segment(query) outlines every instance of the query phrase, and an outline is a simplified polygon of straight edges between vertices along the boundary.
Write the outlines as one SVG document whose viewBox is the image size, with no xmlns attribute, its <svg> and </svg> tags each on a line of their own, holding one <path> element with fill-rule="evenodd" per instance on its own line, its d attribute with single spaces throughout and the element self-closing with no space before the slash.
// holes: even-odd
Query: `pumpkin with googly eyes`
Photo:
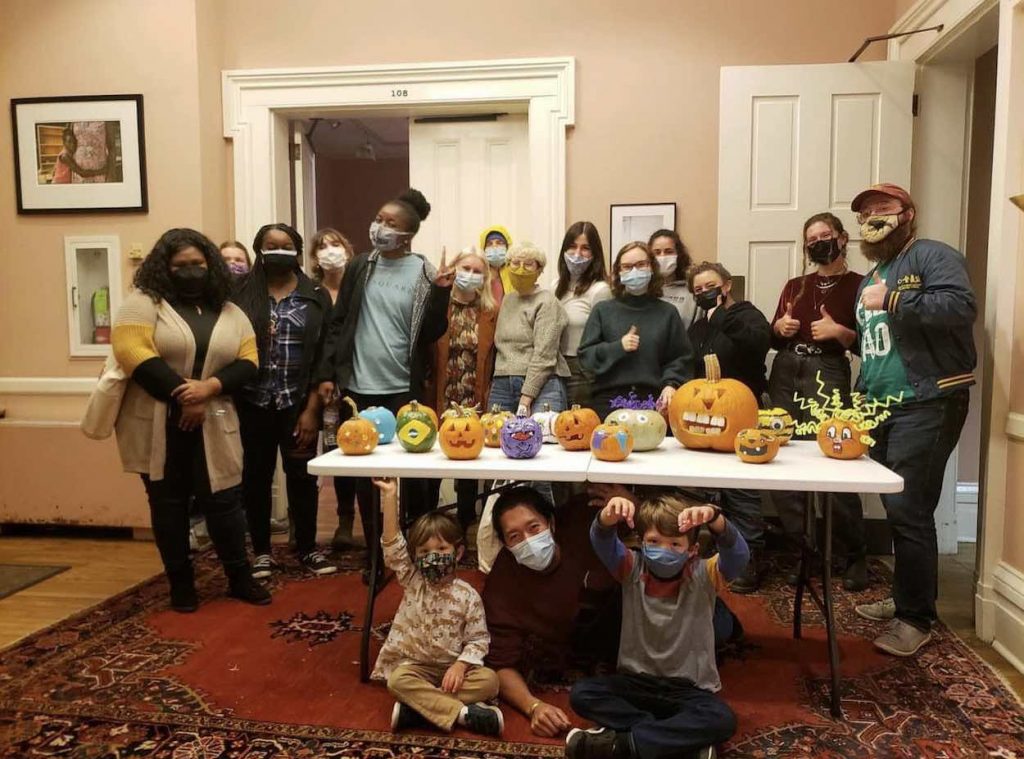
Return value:
<svg viewBox="0 0 1024 759">
<path fill-rule="evenodd" d="M 866 432 L 860 429 L 855 422 L 838 418 L 833 416 L 820 424 L 817 436 L 817 441 L 820 449 L 827 456 L 834 459 L 851 460 L 859 458 L 867 453 L 869 448 Z"/>
<path fill-rule="evenodd" d="M 791 440 L 795 432 L 795 421 L 789 412 L 785 408 L 777 407 L 769 409 L 763 409 L 758 412 L 758 428 L 774 434 L 780 441 L 780 445 L 786 446 Z"/>
<path fill-rule="evenodd" d="M 739 459 L 744 463 L 757 464 L 767 463 L 773 460 L 778 454 L 781 443 L 781 439 L 769 431 L 760 428 L 743 430 L 737 435 L 735 443 L 735 451 Z"/>
<path fill-rule="evenodd" d="M 722 378 L 720 364 L 716 355 L 710 353 L 704 357 L 705 367 L 705 377 L 687 382 L 675 393 L 669 406 L 669 420 L 673 433 L 682 445 L 691 449 L 708 449 L 733 453 L 736 435 L 742 430 L 756 427 L 758 419 L 758 405 L 755 396 L 745 384 L 736 380 Z"/>
<path fill-rule="evenodd" d="M 631 433 L 633 440 L 633 450 L 638 452 L 649 451 L 657 448 L 665 438 L 667 430 L 667 424 L 663 416 L 655 409 L 631 409 L 623 408 L 612 411 L 605 419 L 605 424 L 616 424 L 626 427 Z"/>
</svg>

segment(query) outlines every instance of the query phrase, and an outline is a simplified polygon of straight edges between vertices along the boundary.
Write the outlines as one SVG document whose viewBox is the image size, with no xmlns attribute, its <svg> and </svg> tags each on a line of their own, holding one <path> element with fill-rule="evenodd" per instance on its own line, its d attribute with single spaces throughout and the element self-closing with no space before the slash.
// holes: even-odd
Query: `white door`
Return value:
<svg viewBox="0 0 1024 759">
<path fill-rule="evenodd" d="M 506 226 L 516 241 L 531 239 L 529 204 L 530 166 L 527 116 L 523 114 L 503 116 L 494 121 L 444 122 L 420 123 L 410 120 L 410 184 L 424 193 L 433 208 L 414 241 L 417 251 L 429 257 L 435 264 L 439 262 L 442 246 L 447 248 L 449 259 L 462 248 L 478 244 L 479 235 L 484 228 L 493 224 Z"/>
<path fill-rule="evenodd" d="M 295 212 L 294 225 L 308 245 L 317 231 L 316 196 L 315 154 L 310 144 L 305 138 L 306 122 L 295 122 L 292 138 L 292 153 L 294 180 L 293 185 L 295 196 Z M 312 271 L 312 254 L 310 250 L 304 258 L 304 267 L 307 273 Z"/>
</svg>

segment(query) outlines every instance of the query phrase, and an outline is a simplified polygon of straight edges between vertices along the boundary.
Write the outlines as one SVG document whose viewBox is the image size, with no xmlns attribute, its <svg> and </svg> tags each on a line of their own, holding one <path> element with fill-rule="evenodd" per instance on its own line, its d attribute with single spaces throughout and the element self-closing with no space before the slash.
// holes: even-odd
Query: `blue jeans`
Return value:
<svg viewBox="0 0 1024 759">
<path fill-rule="evenodd" d="M 519 404 L 525 377 L 519 376 L 501 376 L 493 378 L 487 405 L 489 410 L 495 403 L 503 410 L 516 414 Z M 534 400 L 532 406 L 532 412 L 544 411 L 547 403 L 553 411 L 561 411 L 567 409 L 567 401 L 566 392 L 563 380 L 556 375 L 552 375 L 544 384 L 539 394 Z"/>
<path fill-rule="evenodd" d="M 938 555 L 934 513 L 940 497 L 946 463 L 957 442 L 967 414 L 969 399 L 968 391 L 964 389 L 947 396 L 924 401 L 906 403 L 892 409 L 892 415 L 871 433 L 876 442 L 869 455 L 904 478 L 904 489 L 901 493 L 883 494 L 882 499 L 892 534 L 895 559 L 893 590 L 897 618 L 926 632 L 937 618 L 935 603 L 938 593 L 937 568 Z"/>
<path fill-rule="evenodd" d="M 715 694 L 697 687 L 687 680 L 642 674 L 617 674 L 580 680 L 573 686 L 570 697 L 573 710 L 578 714 L 616 732 L 630 732 L 636 756 L 642 759 L 679 759 L 696 756 L 700 748 L 725 742 L 736 732 L 736 719 L 731 709 Z"/>
</svg>

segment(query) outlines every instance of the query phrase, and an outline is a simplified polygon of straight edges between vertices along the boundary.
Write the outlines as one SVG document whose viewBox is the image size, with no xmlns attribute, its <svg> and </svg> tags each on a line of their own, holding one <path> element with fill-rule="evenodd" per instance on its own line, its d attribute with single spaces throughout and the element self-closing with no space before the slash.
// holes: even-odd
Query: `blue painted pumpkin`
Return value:
<svg viewBox="0 0 1024 759">
<path fill-rule="evenodd" d="M 378 440 L 379 444 L 388 444 L 393 440 L 396 433 L 397 425 L 396 417 L 391 411 L 384 407 L 370 407 L 359 412 L 360 416 L 372 422 L 378 431 Z"/>
</svg>

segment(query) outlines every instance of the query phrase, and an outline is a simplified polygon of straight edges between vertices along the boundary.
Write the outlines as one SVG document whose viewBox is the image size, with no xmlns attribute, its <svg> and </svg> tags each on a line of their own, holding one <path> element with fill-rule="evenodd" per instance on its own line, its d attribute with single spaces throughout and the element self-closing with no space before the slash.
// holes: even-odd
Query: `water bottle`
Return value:
<svg viewBox="0 0 1024 759">
<path fill-rule="evenodd" d="M 323 413 L 323 425 L 324 445 L 325 449 L 333 449 L 337 447 L 337 434 L 340 418 L 340 405 L 339 400 L 336 396 L 326 406 Z"/>
</svg>

